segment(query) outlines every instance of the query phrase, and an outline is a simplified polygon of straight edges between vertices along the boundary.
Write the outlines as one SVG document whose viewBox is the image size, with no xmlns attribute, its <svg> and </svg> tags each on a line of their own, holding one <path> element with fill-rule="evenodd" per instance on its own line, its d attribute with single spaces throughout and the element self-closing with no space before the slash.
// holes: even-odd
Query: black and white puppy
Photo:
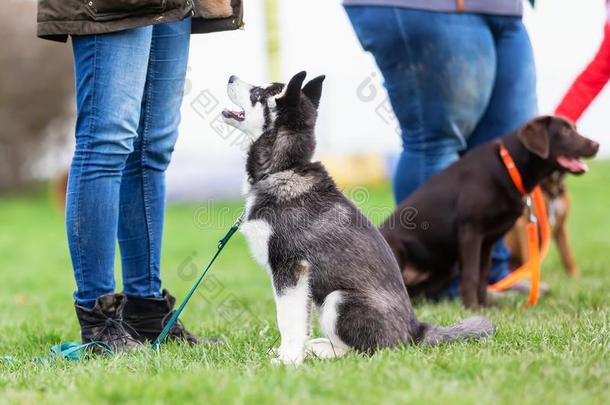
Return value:
<svg viewBox="0 0 610 405">
<path fill-rule="evenodd" d="M 432 344 L 493 335 L 493 326 L 487 319 L 480 317 L 471 318 L 453 327 L 436 327 L 418 321 L 413 311 L 396 261 L 387 243 L 378 231 L 356 207 L 339 190 L 320 162 L 312 162 L 315 146 L 314 131 L 324 76 L 316 77 L 302 87 L 306 72 L 295 74 L 287 85 L 276 83 L 263 87 L 253 86 L 233 76 L 228 81 L 228 98 L 242 110 L 223 112 L 225 121 L 253 138 L 247 157 L 247 188 L 246 219 L 242 229 L 254 257 L 270 274 L 277 308 L 277 319 L 281 340 L 275 362 L 300 364 L 309 353 L 321 358 L 339 357 L 352 349 L 367 354 L 381 348 L 413 343 Z M 318 309 L 321 329 L 325 338 L 310 339 L 313 306 Z"/>
</svg>

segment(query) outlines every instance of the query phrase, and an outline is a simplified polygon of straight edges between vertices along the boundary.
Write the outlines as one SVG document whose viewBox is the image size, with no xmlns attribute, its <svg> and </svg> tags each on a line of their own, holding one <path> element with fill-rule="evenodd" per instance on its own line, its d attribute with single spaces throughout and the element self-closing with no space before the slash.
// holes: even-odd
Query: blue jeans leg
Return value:
<svg viewBox="0 0 610 405">
<path fill-rule="evenodd" d="M 98 296 L 115 291 L 114 269 L 115 249 L 120 222 L 124 222 L 128 215 L 122 215 L 123 220 L 119 221 L 119 212 L 126 212 L 121 206 L 122 183 L 127 165 L 146 143 L 141 137 L 142 108 L 146 103 L 145 89 L 147 85 L 154 30 L 153 26 L 107 34 L 72 37 L 77 95 L 76 148 L 71 167 L 68 187 L 66 212 L 68 241 L 77 287 L 73 297 L 78 305 L 92 308 Z M 173 141 L 149 141 L 155 145 L 150 151 L 165 151 L 167 157 L 173 147 Z M 144 211 L 133 209 L 129 220 L 139 224 L 146 215 Z M 150 195 L 158 196 L 162 188 L 156 183 L 148 183 Z M 162 230 L 158 225 L 155 229 L 143 227 L 140 232 L 154 236 Z M 148 262 L 143 262 L 139 268 L 142 273 L 150 274 Z M 177 116 L 177 110 L 165 110 L 162 115 Z M 157 206 L 159 199 L 150 198 L 150 206 Z M 150 256 L 157 254 L 155 245 Z M 177 74 L 181 74 L 179 64 Z"/>
<path fill-rule="evenodd" d="M 76 147 L 71 166 L 68 185 L 66 212 L 68 242 L 77 286 L 74 298 L 77 304 L 91 308 L 97 297 L 115 290 L 114 265 L 119 206 L 119 193 L 123 168 L 132 150 L 137 133 L 152 31 L 149 27 L 108 34 L 72 37 L 75 71 L 77 112 L 76 133 Z"/>
<path fill-rule="evenodd" d="M 401 128 L 403 148 L 393 180 L 396 203 L 401 202 L 432 175 L 459 159 L 459 153 L 467 147 L 467 139 L 473 131 L 484 112 L 492 92 L 495 73 L 495 57 L 493 36 L 484 18 L 480 15 L 432 12 L 403 8 L 354 6 L 345 8 L 363 48 L 372 53 L 383 76 L 390 101 Z"/>
<path fill-rule="evenodd" d="M 122 176 L 118 230 L 118 237 L 121 257 L 124 291 L 127 295 L 145 297 L 160 297 L 161 280 L 160 275 L 161 250 L 165 204 L 165 175 L 178 134 L 178 130 L 188 58 L 190 31 L 190 18 L 183 21 L 153 26 L 151 47 L 137 138 L 134 147 L 134 152 L 129 156 Z"/>
<path fill-rule="evenodd" d="M 484 114 L 468 139 L 468 150 L 490 140 L 503 136 L 514 131 L 538 113 L 536 90 L 536 73 L 533 52 L 528 33 L 521 19 L 517 17 L 496 17 L 487 17 L 495 39 L 496 71 L 492 94 Z"/>
</svg>

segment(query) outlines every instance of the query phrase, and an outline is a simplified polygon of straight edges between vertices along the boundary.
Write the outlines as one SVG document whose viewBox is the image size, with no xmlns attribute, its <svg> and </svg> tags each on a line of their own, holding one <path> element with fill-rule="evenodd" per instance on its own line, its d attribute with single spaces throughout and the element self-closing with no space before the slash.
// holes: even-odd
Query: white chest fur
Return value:
<svg viewBox="0 0 610 405">
<path fill-rule="evenodd" d="M 267 269 L 269 268 L 268 245 L 272 232 L 271 226 L 264 220 L 251 220 L 244 222 L 241 228 L 241 231 L 244 235 L 248 243 L 252 256 L 263 266 Z"/>
<path fill-rule="evenodd" d="M 268 271 L 270 271 L 269 260 L 269 240 L 273 233 L 271 225 L 266 220 L 255 219 L 257 220 L 246 220 L 241 227 L 241 231 L 248 243 L 252 257 Z M 249 194 L 246 200 L 246 219 L 248 215 L 254 201 L 255 195 Z"/>
</svg>

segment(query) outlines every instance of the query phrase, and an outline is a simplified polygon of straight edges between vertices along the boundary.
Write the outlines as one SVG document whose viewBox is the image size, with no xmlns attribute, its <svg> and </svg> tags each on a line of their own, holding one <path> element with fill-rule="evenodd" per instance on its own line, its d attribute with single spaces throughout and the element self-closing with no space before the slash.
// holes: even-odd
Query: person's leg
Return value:
<svg viewBox="0 0 610 405">
<path fill-rule="evenodd" d="M 119 193 L 122 172 L 127 158 L 132 151 L 140 117 L 140 109 L 146 76 L 152 29 L 142 28 L 110 34 L 81 36 L 72 36 L 75 70 L 77 113 L 76 132 L 76 147 L 70 171 L 67 194 L 66 209 L 67 236 L 77 287 L 74 297 L 76 304 L 83 308 L 92 308 L 97 298 L 114 291 L 114 262 L 119 209 Z"/>
<path fill-rule="evenodd" d="M 175 300 L 166 289 L 161 292 L 160 263 L 165 204 L 165 175 L 177 137 L 188 60 L 191 20 L 187 19 L 176 23 L 154 25 L 150 57 L 138 134 L 134 151 L 130 156 L 123 173 L 118 236 L 121 254 L 124 290 L 127 300 L 123 313 L 124 320 L 137 335 L 139 341 L 152 341 L 157 338 L 174 308 Z M 171 330 L 168 338 L 185 341 L 192 344 L 201 343 L 218 343 L 217 339 L 201 339 L 187 331 L 179 322 Z"/>
<path fill-rule="evenodd" d="M 493 139 L 500 137 L 514 131 L 537 114 L 536 75 L 532 48 L 527 31 L 520 18 L 516 17 L 495 17 L 487 17 L 494 36 L 497 58 L 496 78 L 490 102 L 482 118 L 472 135 L 468 140 L 469 149 Z M 492 255 L 493 263 L 489 279 L 490 283 L 495 283 L 509 274 L 510 253 L 502 240 L 495 244 Z"/>
<path fill-rule="evenodd" d="M 536 89 L 536 73 L 533 52 L 527 31 L 520 18 L 514 17 L 488 16 L 488 21 L 494 36 L 497 59 L 496 74 L 492 94 L 484 114 L 471 136 L 467 140 L 469 149 L 493 139 L 506 135 L 514 131 L 538 113 Z"/>
<path fill-rule="evenodd" d="M 190 28 L 190 18 L 178 22 L 153 26 L 149 60 L 137 138 L 134 152 L 130 155 L 124 170 L 121 184 L 118 235 L 121 257 L 124 291 L 128 297 L 161 297 L 160 259 L 165 205 L 165 173 L 177 138 L 189 50 Z"/>
<path fill-rule="evenodd" d="M 459 152 L 466 147 L 466 141 L 484 112 L 491 94 L 496 67 L 493 39 L 490 31 L 483 17 L 471 14 L 439 13 L 388 7 L 369 7 L 356 6 L 345 8 L 358 37 L 364 48 L 372 53 L 383 75 L 390 100 L 402 130 L 403 149 L 394 178 L 394 191 L 396 202 L 402 201 L 431 175 L 441 170 L 459 158 Z"/>
</svg>

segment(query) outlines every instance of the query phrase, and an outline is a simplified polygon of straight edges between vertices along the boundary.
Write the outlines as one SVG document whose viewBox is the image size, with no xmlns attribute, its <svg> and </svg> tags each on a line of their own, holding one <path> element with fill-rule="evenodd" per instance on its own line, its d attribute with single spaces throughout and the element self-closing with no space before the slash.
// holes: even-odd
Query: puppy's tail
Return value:
<svg viewBox="0 0 610 405">
<path fill-rule="evenodd" d="M 469 318 L 453 326 L 445 327 L 434 326 L 427 324 L 422 324 L 423 332 L 418 343 L 428 345 L 436 345 L 458 341 L 462 341 L 472 339 L 481 339 L 492 336 L 494 333 L 495 329 L 491 321 L 486 318 L 477 316 Z"/>
</svg>

